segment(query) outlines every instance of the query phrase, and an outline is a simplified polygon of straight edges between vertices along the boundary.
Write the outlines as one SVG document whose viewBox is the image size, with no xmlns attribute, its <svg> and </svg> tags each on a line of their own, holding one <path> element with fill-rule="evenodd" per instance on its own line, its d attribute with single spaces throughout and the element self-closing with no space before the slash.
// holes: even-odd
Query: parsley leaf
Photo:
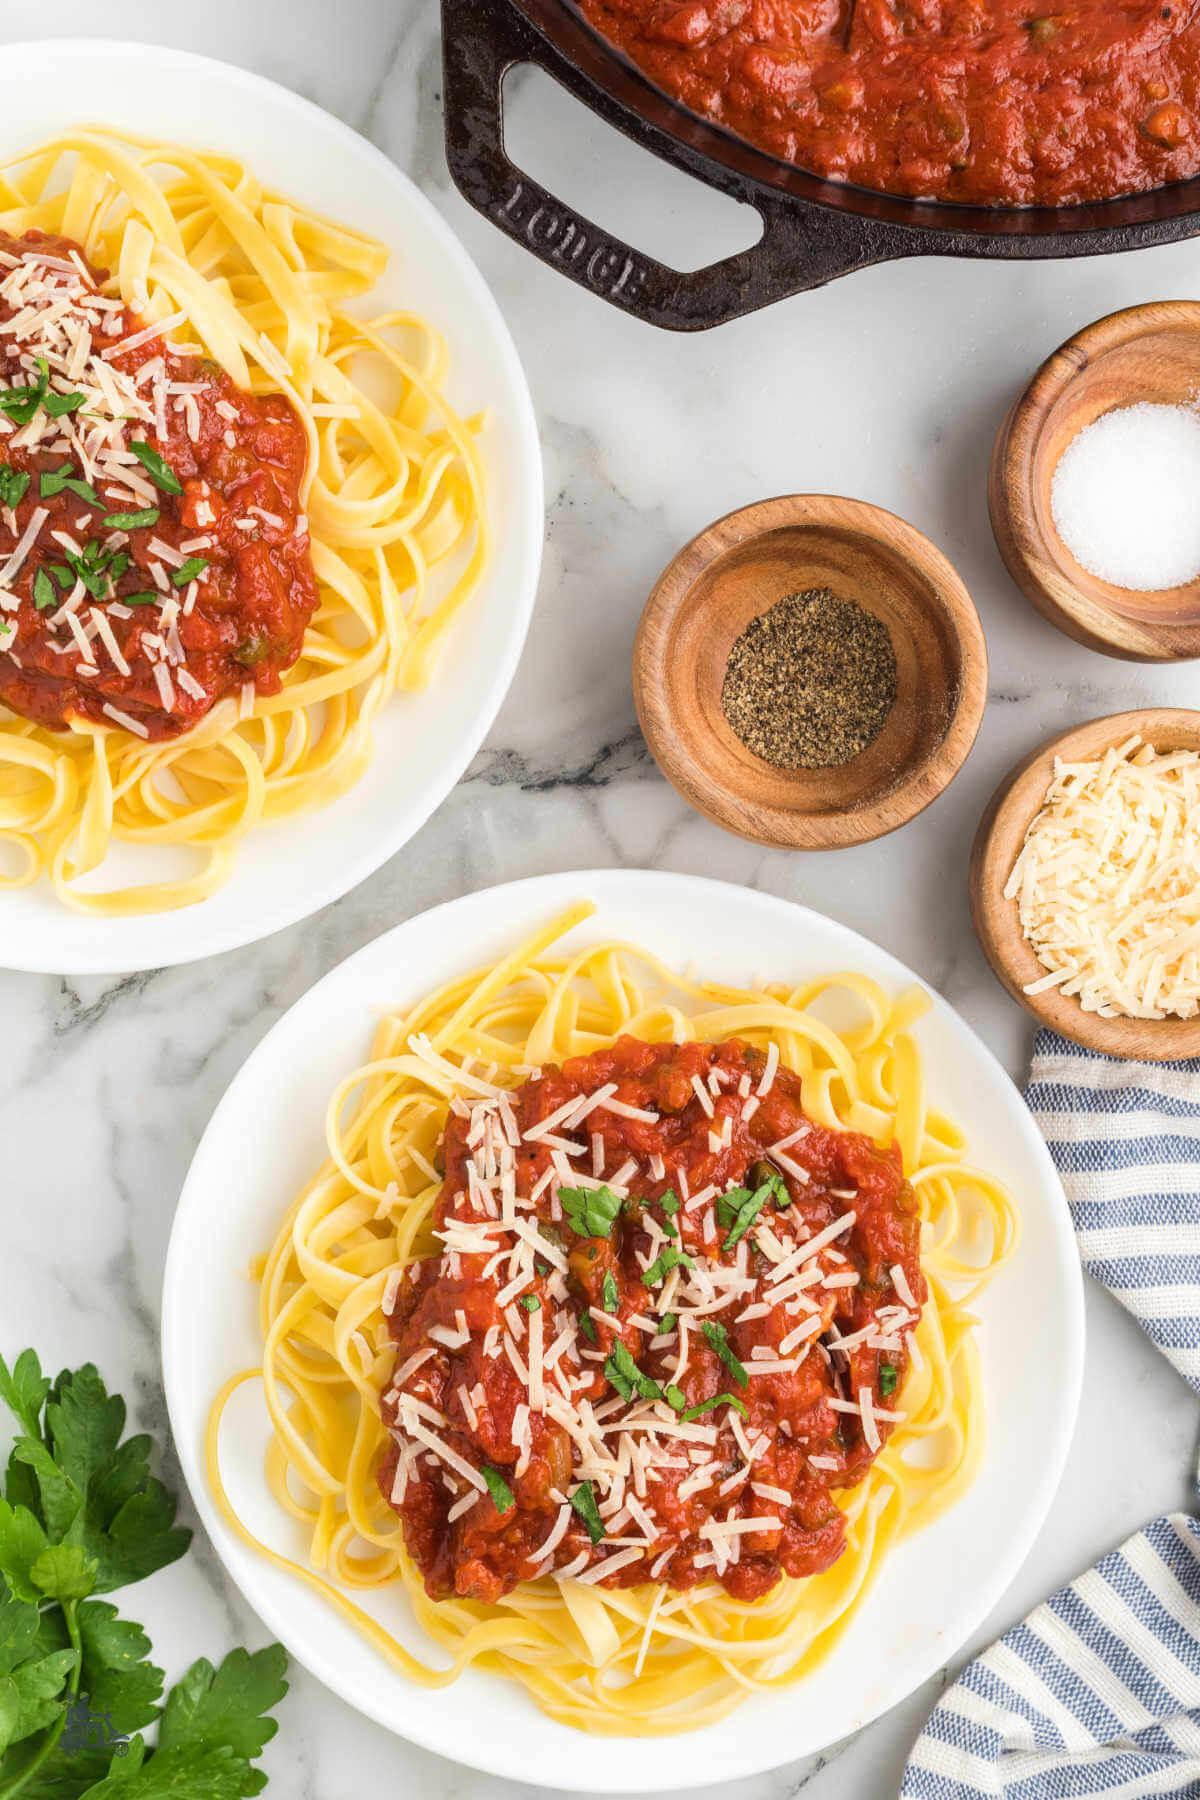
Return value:
<svg viewBox="0 0 1200 1800">
<path fill-rule="evenodd" d="M 579 1316 L 579 1328 L 583 1335 L 594 1345 L 598 1343 L 597 1329 L 594 1321 L 588 1312 Z"/>
<path fill-rule="evenodd" d="M 606 1271 L 603 1280 L 602 1288 L 603 1294 L 603 1309 L 613 1315 L 619 1311 L 620 1299 L 619 1289 L 614 1276 L 611 1271 Z"/>
<path fill-rule="evenodd" d="M 743 1417 L 747 1417 L 747 1409 L 741 1400 L 726 1391 L 705 1399 L 679 1414 L 680 1422 L 689 1422 L 720 1405 L 727 1404 L 739 1412 Z"/>
<path fill-rule="evenodd" d="M 47 391 L 43 398 L 44 409 L 51 418 L 58 418 L 78 410 L 86 404 L 86 395 L 76 391 L 64 394 L 54 391 Z"/>
<path fill-rule="evenodd" d="M 745 1368 L 729 1345 L 725 1327 L 716 1321 L 706 1319 L 703 1323 L 703 1333 L 713 1351 L 728 1368 L 740 1386 L 745 1389 L 748 1384 L 748 1376 Z"/>
<path fill-rule="evenodd" d="M 597 1189 L 559 1189 L 559 1195 L 566 1217 L 577 1234 L 584 1237 L 608 1238 L 622 1207 L 622 1200 L 605 1185 Z"/>
<path fill-rule="evenodd" d="M 895 1393 L 899 1379 L 899 1373 L 896 1367 L 883 1361 L 880 1365 L 880 1394 L 887 1397 Z"/>
<path fill-rule="evenodd" d="M 594 1545 L 598 1544 L 606 1537 L 605 1528 L 599 1514 L 593 1483 L 585 1480 L 569 1497 L 570 1504 L 585 1525 L 590 1541 Z"/>
<path fill-rule="evenodd" d="M 745 1236 L 773 1191 L 769 1183 L 764 1183 L 752 1193 L 743 1188 L 735 1189 L 723 1198 L 725 1202 L 725 1211 L 722 1221 L 731 1227 L 722 1247 L 724 1251 L 729 1251 Z M 722 1204 L 718 1201 L 718 1213 Z"/>
<path fill-rule="evenodd" d="M 187 586 L 192 580 L 197 578 L 209 565 L 206 559 L 196 556 L 191 556 L 171 576 L 172 583 L 177 589 Z"/>
<path fill-rule="evenodd" d="M 280 1645 L 273 1645 L 252 1654 L 235 1648 L 216 1669 L 205 1659 L 197 1660 L 170 1692 L 160 1722 L 158 1752 L 199 1744 L 209 1750 L 222 1746 L 247 1761 L 258 1757 L 277 1729 L 276 1722 L 262 1715 L 281 1701 L 287 1691 L 287 1656 Z"/>
<path fill-rule="evenodd" d="M 642 1277 L 643 1283 L 647 1288 L 660 1285 L 672 1268 L 681 1266 L 689 1269 L 695 1266 L 694 1259 L 676 1248 L 668 1245 L 662 1250 L 657 1258 L 644 1272 Z"/>
<path fill-rule="evenodd" d="M 497 1470 L 490 1465 L 484 1464 L 480 1471 L 497 1511 L 502 1514 L 511 1510 L 515 1505 L 515 1500 L 511 1489 Z"/>
<path fill-rule="evenodd" d="M 40 498 L 52 498 L 67 489 L 92 506 L 101 507 L 104 503 L 91 484 L 75 476 L 72 464 L 66 463 L 57 470 L 43 471 L 39 479 Z"/>
<path fill-rule="evenodd" d="M 119 604 L 126 606 L 139 606 L 161 603 L 164 597 L 158 591 L 144 591 L 130 594 L 122 594 L 115 596 Z"/>
<path fill-rule="evenodd" d="M 674 1330 L 677 1323 L 677 1315 L 673 1313 L 666 1313 L 660 1318 L 656 1335 L 666 1334 Z"/>
<path fill-rule="evenodd" d="M 39 568 L 34 577 L 32 593 L 36 610 L 43 611 L 58 605 L 58 597 L 54 584 L 45 568 Z"/>
<path fill-rule="evenodd" d="M 37 1355 L 31 1348 L 19 1354 L 11 1371 L 0 1356 L 0 1398 L 19 1421 L 22 1429 L 29 1437 L 38 1436 L 41 1410 L 51 1386 L 50 1380 L 43 1375 Z"/>
<path fill-rule="evenodd" d="M 530 1294 L 522 1297 L 520 1303 L 523 1309 L 530 1313 L 539 1312 L 541 1303 L 538 1296 Z"/>
<path fill-rule="evenodd" d="M 29 488 L 31 477 L 27 471 L 17 471 L 8 464 L 1 464 L 0 469 L 0 502 L 14 510 Z"/>
<path fill-rule="evenodd" d="M 105 513 L 102 523 L 106 526 L 125 531 L 151 527 L 158 523 L 161 510 L 153 506 L 135 511 Z"/>
<path fill-rule="evenodd" d="M 677 1215 L 681 1207 L 681 1202 L 673 1189 L 667 1189 L 660 1199 L 660 1204 L 664 1212 L 671 1216 Z"/>
<path fill-rule="evenodd" d="M 662 1388 L 639 1368 L 627 1346 L 619 1340 L 614 1343 L 611 1353 L 604 1366 L 604 1375 L 624 1400 L 629 1400 L 635 1393 L 646 1399 L 662 1399 Z"/>
<path fill-rule="evenodd" d="M 163 491 L 175 495 L 182 495 L 183 488 L 174 472 L 157 451 L 145 441 L 132 441 L 128 447 L 146 470 L 152 482 Z"/>
</svg>

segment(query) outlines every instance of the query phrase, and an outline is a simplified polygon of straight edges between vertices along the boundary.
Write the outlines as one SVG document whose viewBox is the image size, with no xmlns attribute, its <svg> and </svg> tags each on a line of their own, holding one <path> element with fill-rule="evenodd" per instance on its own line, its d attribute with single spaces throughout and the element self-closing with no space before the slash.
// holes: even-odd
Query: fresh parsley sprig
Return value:
<svg viewBox="0 0 1200 1800">
<path fill-rule="evenodd" d="M 262 1791 L 266 1777 L 254 1764 L 277 1727 L 267 1715 L 286 1693 L 286 1655 L 277 1644 L 255 1654 L 236 1649 L 217 1667 L 200 1658 L 163 1698 L 164 1672 L 149 1661 L 151 1645 L 143 1630 L 98 1596 L 140 1580 L 182 1557 L 191 1535 L 174 1524 L 175 1499 L 150 1470 L 150 1438 L 125 1435 L 126 1405 L 108 1392 L 93 1364 L 47 1379 L 33 1350 L 25 1350 L 10 1367 L 0 1357 L 0 1398 L 18 1427 L 0 1499 L 0 1800 L 157 1800 L 171 1794 L 198 1800 L 243 1800 Z M 65 1727 L 82 1712 L 86 1737 L 102 1721 L 103 1746 L 83 1747 Z M 158 1737 L 151 1747 L 143 1733 L 156 1724 Z"/>
</svg>

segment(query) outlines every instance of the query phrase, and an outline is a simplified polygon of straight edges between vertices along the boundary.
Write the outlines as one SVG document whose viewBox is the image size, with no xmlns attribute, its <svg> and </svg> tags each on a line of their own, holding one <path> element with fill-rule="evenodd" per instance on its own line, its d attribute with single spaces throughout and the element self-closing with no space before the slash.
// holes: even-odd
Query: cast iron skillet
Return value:
<svg viewBox="0 0 1200 1800">
<path fill-rule="evenodd" d="M 784 163 L 684 109 L 647 81 L 626 58 L 592 31 L 568 0 L 442 0 L 447 158 L 453 179 L 472 205 L 542 260 L 606 300 L 645 321 L 678 331 L 708 328 L 870 264 L 916 255 L 1040 258 L 1109 253 L 1177 241 L 1200 233 L 1200 178 L 1094 206 L 1000 210 L 897 199 L 825 181 Z M 754 247 L 701 270 L 683 274 L 632 248 L 558 200 L 509 162 L 503 143 L 503 79 L 511 66 L 536 63 L 634 141 L 709 184 L 756 208 L 763 221 L 763 235 Z"/>
</svg>

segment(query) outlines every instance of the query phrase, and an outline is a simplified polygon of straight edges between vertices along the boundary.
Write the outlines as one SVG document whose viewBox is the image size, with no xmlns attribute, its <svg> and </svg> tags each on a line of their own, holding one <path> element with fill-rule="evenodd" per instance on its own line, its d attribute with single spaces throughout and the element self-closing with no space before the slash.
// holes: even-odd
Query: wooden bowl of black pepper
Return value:
<svg viewBox="0 0 1200 1800">
<path fill-rule="evenodd" d="M 689 803 L 715 823 L 752 841 L 790 849 L 832 849 L 871 841 L 909 821 L 941 794 L 967 757 L 982 719 L 987 689 L 987 647 L 976 610 L 962 581 L 937 547 L 903 520 L 865 502 L 833 496 L 797 495 L 762 501 L 715 521 L 680 551 L 655 584 L 639 624 L 634 655 L 634 693 L 643 734 L 662 771 Z"/>
</svg>

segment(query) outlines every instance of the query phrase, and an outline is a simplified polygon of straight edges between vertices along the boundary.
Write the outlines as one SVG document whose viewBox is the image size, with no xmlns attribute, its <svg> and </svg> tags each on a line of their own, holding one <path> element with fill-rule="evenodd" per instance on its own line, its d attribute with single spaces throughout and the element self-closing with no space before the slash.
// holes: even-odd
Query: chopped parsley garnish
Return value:
<svg viewBox="0 0 1200 1800">
<path fill-rule="evenodd" d="M 521 1298 L 520 1303 L 523 1309 L 530 1313 L 539 1312 L 541 1303 L 539 1297 L 535 1295 L 526 1295 Z"/>
<path fill-rule="evenodd" d="M 682 1412 L 686 1406 L 686 1397 L 682 1390 L 675 1384 L 668 1384 L 664 1390 L 665 1398 L 676 1412 Z"/>
<path fill-rule="evenodd" d="M 597 1332 L 595 1323 L 588 1312 L 579 1317 L 579 1327 L 584 1336 L 594 1345 L 598 1342 Z"/>
<path fill-rule="evenodd" d="M 773 1191 L 770 1183 L 765 1182 L 752 1192 L 744 1188 L 734 1188 L 716 1202 L 719 1221 L 730 1228 L 722 1247 L 724 1251 L 729 1251 L 742 1239 L 754 1223 Z"/>
<path fill-rule="evenodd" d="M 681 1203 L 673 1189 L 667 1189 L 661 1197 L 660 1201 L 663 1211 L 669 1215 L 674 1216 L 680 1211 Z"/>
<path fill-rule="evenodd" d="M 678 1265 L 689 1269 L 695 1266 L 693 1258 L 672 1246 L 667 1245 L 655 1260 L 645 1271 L 642 1278 L 645 1287 L 652 1287 L 660 1285 L 670 1271 Z"/>
<path fill-rule="evenodd" d="M 515 1507 L 515 1500 L 510 1488 L 498 1471 L 490 1465 L 485 1464 L 479 1469 L 498 1514 L 504 1513 Z"/>
<path fill-rule="evenodd" d="M 152 482 L 163 491 L 175 495 L 182 495 L 183 488 L 174 472 L 155 449 L 144 441 L 131 441 L 129 448 L 145 469 Z"/>
<path fill-rule="evenodd" d="M 604 1375 L 622 1398 L 628 1402 L 636 1392 L 642 1398 L 653 1400 L 662 1398 L 662 1390 L 659 1385 L 641 1371 L 624 1342 L 617 1340 L 604 1366 Z"/>
<path fill-rule="evenodd" d="M 101 507 L 104 503 L 91 484 L 75 475 L 72 465 L 68 463 L 56 470 L 43 471 L 39 479 L 39 491 L 41 499 L 53 497 L 66 490 L 72 492 L 91 506 Z"/>
<path fill-rule="evenodd" d="M 152 527 L 159 522 L 160 510 L 154 506 L 137 511 L 107 513 L 103 519 L 103 524 L 117 530 L 129 530 Z"/>
<path fill-rule="evenodd" d="M 120 604 L 127 606 L 139 606 L 155 604 L 161 604 L 164 596 L 157 591 L 145 591 L 135 593 L 116 596 Z"/>
<path fill-rule="evenodd" d="M 26 471 L 17 471 L 8 464 L 2 464 L 0 468 L 0 500 L 5 506 L 15 509 L 27 491 L 30 484 L 30 474 Z"/>
<path fill-rule="evenodd" d="M 201 575 L 208 566 L 207 560 L 197 556 L 188 558 L 174 573 L 171 578 L 173 585 L 178 588 L 186 586 L 194 579 Z"/>
<path fill-rule="evenodd" d="M 880 1365 L 880 1392 L 885 1397 L 893 1395 L 898 1385 L 899 1375 L 898 1370 L 893 1366 L 883 1361 Z"/>
<path fill-rule="evenodd" d="M 592 1482 L 584 1481 L 569 1497 L 570 1504 L 585 1526 L 592 1546 L 598 1544 L 605 1538 L 605 1529 L 599 1513 Z"/>
<path fill-rule="evenodd" d="M 740 1399 L 726 1391 L 705 1399 L 679 1414 L 681 1422 L 689 1422 L 720 1405 L 725 1404 L 733 1407 L 744 1417 L 748 1416 L 746 1407 Z"/>
<path fill-rule="evenodd" d="M 662 1316 L 658 1323 L 658 1335 L 666 1334 L 674 1330 L 677 1323 L 677 1315 L 674 1313 L 667 1313 Z"/>
<path fill-rule="evenodd" d="M 32 589 L 35 607 L 40 612 L 58 605 L 58 595 L 51 579 L 45 568 L 39 568 L 34 578 Z"/>
<path fill-rule="evenodd" d="M 93 598 L 104 599 L 109 596 L 112 581 L 118 578 L 129 567 L 129 557 L 123 553 L 101 547 L 97 540 L 92 539 L 81 553 L 64 551 L 65 559 Z"/>
<path fill-rule="evenodd" d="M 75 578 L 70 568 L 65 565 L 49 565 L 50 572 L 53 576 L 62 590 L 66 591 L 73 586 Z"/>
<path fill-rule="evenodd" d="M 793 1202 L 783 1177 L 769 1162 L 759 1161 L 752 1167 L 751 1176 L 757 1186 L 765 1186 L 769 1188 L 779 1209 L 785 1209 Z"/>
<path fill-rule="evenodd" d="M 575 1232 L 582 1237 L 608 1238 L 621 1209 L 622 1200 L 605 1185 L 597 1189 L 560 1189 L 559 1196 L 566 1216 Z"/>
<path fill-rule="evenodd" d="M 29 423 L 41 404 L 48 388 L 49 370 L 45 358 L 35 358 L 39 372 L 38 382 L 34 387 L 14 388 L 0 392 L 0 409 L 17 424 L 24 425 Z"/>
<path fill-rule="evenodd" d="M 44 409 L 51 418 L 58 418 L 78 410 L 86 404 L 86 396 L 78 392 L 72 392 L 64 394 L 52 391 L 46 391 L 43 400 Z"/>
<path fill-rule="evenodd" d="M 618 1285 L 611 1271 L 606 1271 L 603 1280 L 603 1307 L 606 1312 L 615 1314 L 619 1310 L 620 1298 Z"/>
<path fill-rule="evenodd" d="M 748 1385 L 748 1376 L 745 1368 L 729 1345 L 725 1327 L 716 1321 L 706 1319 L 703 1323 L 703 1333 L 712 1350 L 729 1369 L 740 1386 L 744 1388 Z"/>
</svg>

